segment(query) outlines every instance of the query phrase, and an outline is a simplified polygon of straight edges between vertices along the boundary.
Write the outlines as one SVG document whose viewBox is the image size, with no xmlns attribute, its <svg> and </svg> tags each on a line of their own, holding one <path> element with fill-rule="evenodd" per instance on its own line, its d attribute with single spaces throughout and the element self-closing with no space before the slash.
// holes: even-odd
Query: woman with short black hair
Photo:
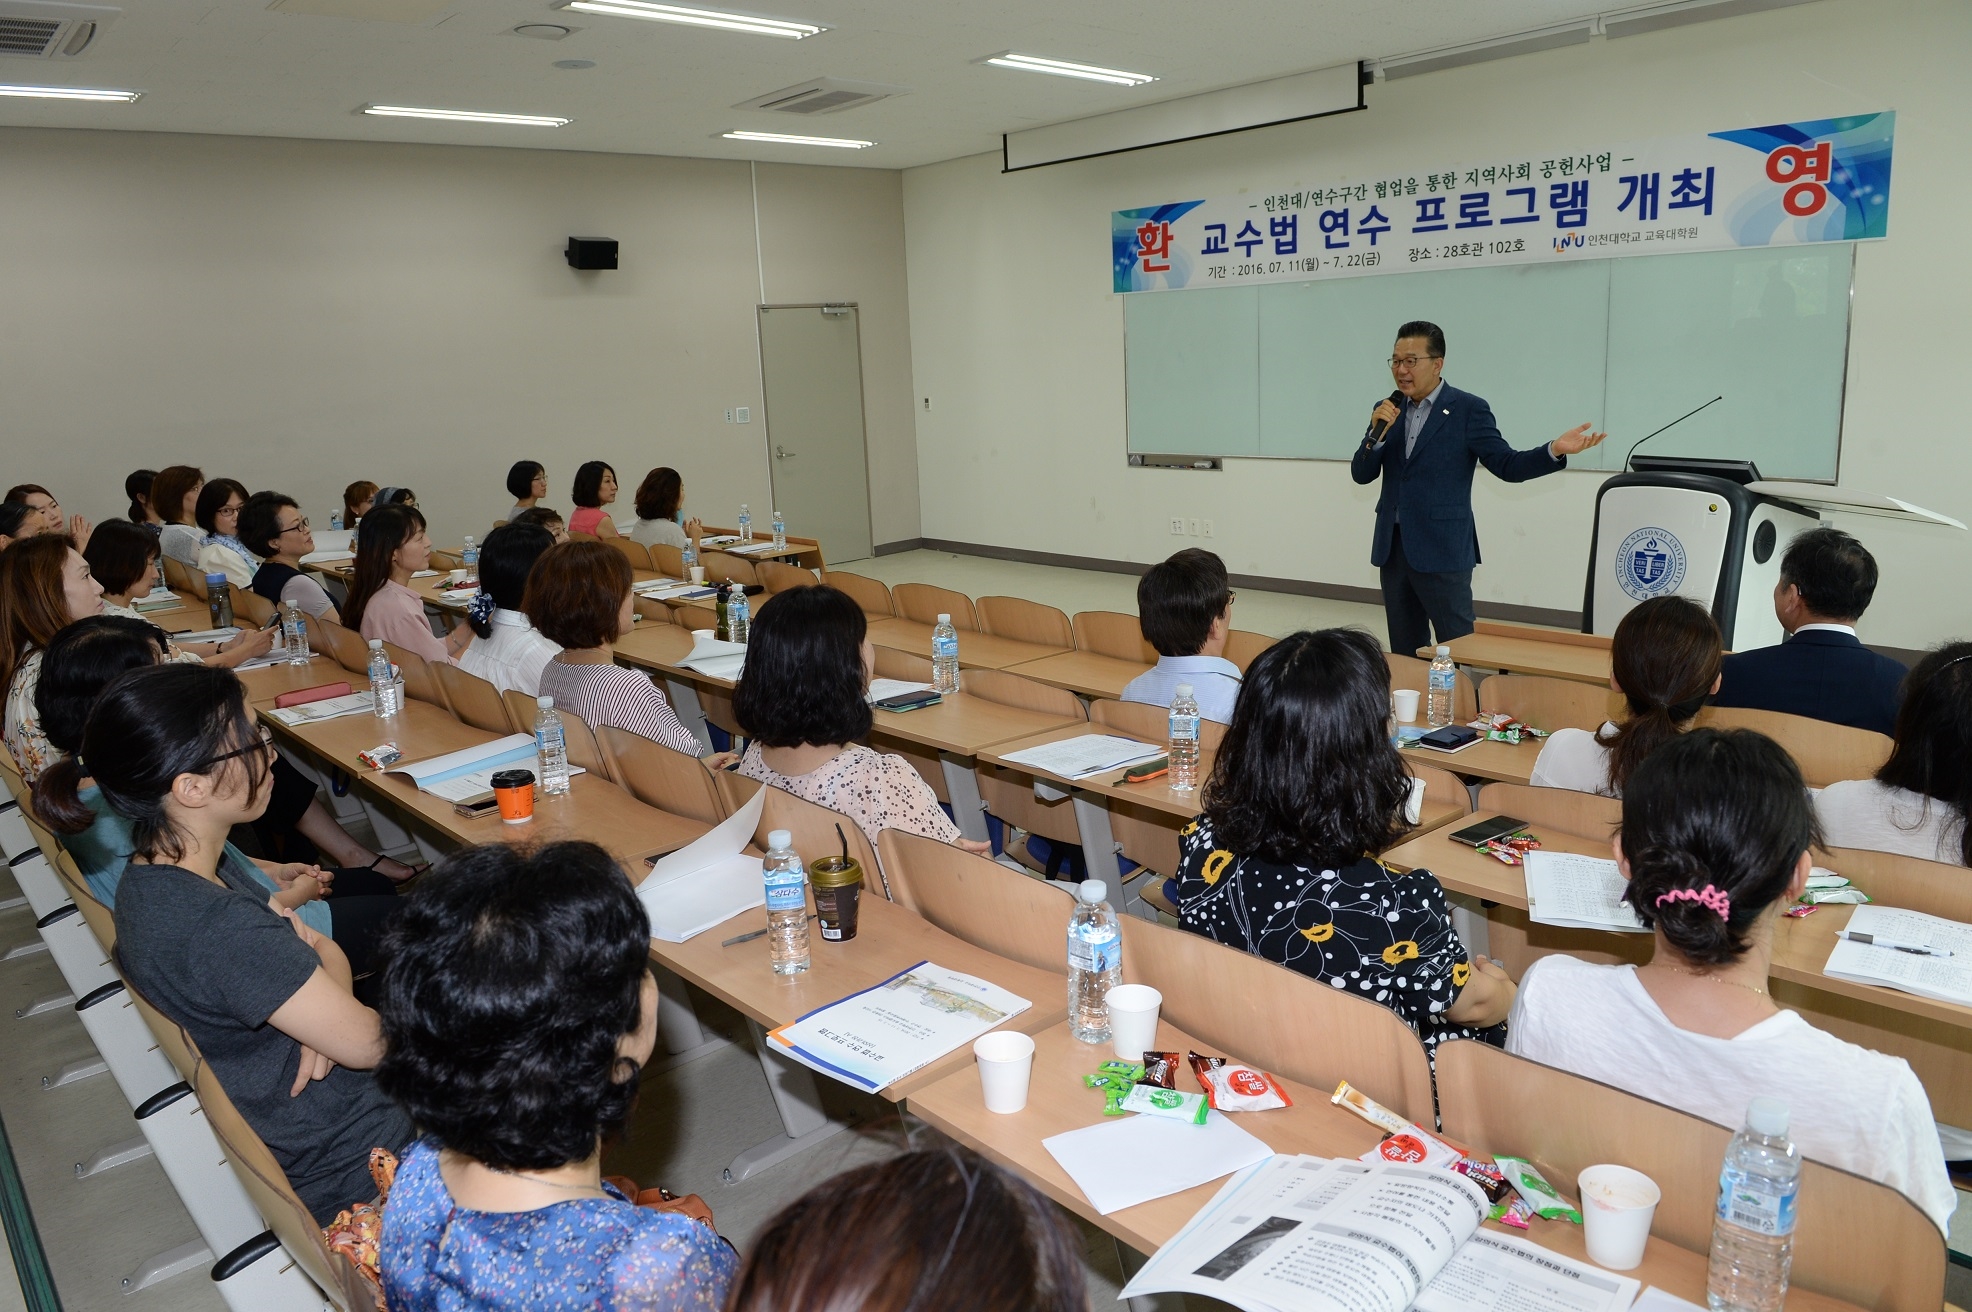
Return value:
<svg viewBox="0 0 1972 1312">
<path fill-rule="evenodd" d="M 137 600 L 152 594 L 158 581 L 159 541 L 145 526 L 122 520 L 108 520 L 93 533 L 82 553 L 96 582 L 103 587 L 102 614 L 153 623 L 134 607 Z M 270 650 L 275 633 L 250 627 L 221 643 L 171 643 L 172 659 L 233 668 Z"/>
<path fill-rule="evenodd" d="M 455 853 L 432 870 L 407 900 L 386 941 L 379 1008 L 385 1045 L 376 1080 L 406 1111 L 422 1133 L 400 1163 L 384 1213 L 379 1256 L 385 1295 L 393 1310 L 431 1312 L 466 1307 L 579 1307 L 607 1312 L 715 1312 L 723 1306 L 738 1260 L 711 1226 L 682 1214 L 637 1206 L 601 1177 L 601 1145 L 624 1130 L 657 1035 L 657 986 L 649 968 L 649 919 L 623 871 L 602 847 L 566 840 L 529 851 L 493 843 Z"/>
<path fill-rule="evenodd" d="M 275 491 L 253 493 L 239 512 L 239 536 L 246 549 L 262 559 L 251 584 L 251 590 L 277 607 L 293 602 L 300 610 L 316 618 L 339 623 L 341 619 L 333 601 L 321 584 L 301 570 L 301 558 L 315 549 L 311 524 L 294 499 Z"/>
<path fill-rule="evenodd" d="M 229 478 L 218 478 L 207 481 L 197 497 L 194 514 L 199 527 L 204 531 L 196 563 L 198 573 L 208 578 L 215 573 L 223 574 L 229 582 L 244 589 L 250 587 L 259 559 L 250 555 L 238 535 L 239 515 L 249 496 L 243 484 Z"/>
<path fill-rule="evenodd" d="M 1378 642 L 1361 629 L 1331 629 L 1290 634 L 1253 660 L 1204 789 L 1202 815 L 1182 833 L 1176 895 L 1183 927 L 1391 1008 L 1416 1031 L 1429 1049 L 1453 1037 L 1499 1042 L 1514 987 L 1497 964 L 1469 956 L 1453 927 L 1443 889 L 1427 869 L 1395 874 L 1375 856 L 1401 836 L 1411 780 L 1389 736 L 1389 668 Z"/>
<path fill-rule="evenodd" d="M 1753 731 L 1696 729 L 1659 746 L 1638 768 L 1624 791 L 1622 827 L 1612 846 L 1632 911 L 1655 936 L 1652 957 L 1644 966 L 1593 964 L 1560 954 L 1542 957 L 1523 976 L 1509 1025 L 1508 1050 L 1735 1128 L 1752 1097 L 1776 1096 L 1791 1108 L 1790 1136 L 1806 1156 L 1899 1188 L 1945 1228 L 1956 1202 L 1925 1090 L 1903 1060 L 1844 1042 L 1775 1004 L 1768 990 L 1775 926 L 1805 887 L 1822 836 L 1799 768 L 1783 748 Z"/>
<path fill-rule="evenodd" d="M 922 777 L 902 757 L 877 752 L 859 742 L 869 733 L 873 720 L 867 694 L 875 654 L 867 640 L 867 621 L 860 607 L 840 590 L 821 586 L 796 588 L 769 597 L 751 626 L 745 665 L 733 695 L 733 713 L 750 741 L 738 767 L 739 773 L 854 818 L 873 847 L 882 829 L 892 828 L 957 845 L 975 853 L 990 854 L 990 844 L 965 840 Z"/>
<path fill-rule="evenodd" d="M 509 469 L 505 483 L 506 489 L 515 499 L 515 504 L 504 518 L 506 523 L 512 523 L 518 516 L 536 505 L 547 494 L 547 482 L 544 466 L 537 461 L 521 460 L 514 463 Z"/>
<path fill-rule="evenodd" d="M 563 516 L 552 508 L 537 505 L 522 512 L 509 521 L 509 525 L 531 525 L 540 527 L 548 531 L 556 544 L 569 541 L 566 523 Z"/>
<path fill-rule="evenodd" d="M 518 690 L 530 697 L 538 697 L 542 669 L 562 648 L 538 632 L 522 609 L 527 582 L 537 560 L 555 544 L 552 534 L 535 524 L 507 524 L 494 529 L 482 544 L 478 563 L 480 590 L 468 607 L 468 619 L 476 638 L 459 658 L 460 667 L 505 691 Z"/>
<path fill-rule="evenodd" d="M 617 500 L 618 482 L 613 468 L 604 461 L 588 461 L 579 466 L 572 483 L 571 498 L 576 508 L 568 522 L 570 532 L 604 539 L 620 536 L 614 523 L 604 508 Z"/>
</svg>

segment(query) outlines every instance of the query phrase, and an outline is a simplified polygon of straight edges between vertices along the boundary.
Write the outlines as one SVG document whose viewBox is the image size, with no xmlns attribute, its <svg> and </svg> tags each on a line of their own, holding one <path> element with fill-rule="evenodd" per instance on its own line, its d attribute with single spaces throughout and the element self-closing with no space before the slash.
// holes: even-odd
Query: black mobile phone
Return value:
<svg viewBox="0 0 1972 1312">
<path fill-rule="evenodd" d="M 1448 725 L 1421 736 L 1418 740 L 1420 746 L 1441 751 L 1455 751 L 1472 743 L 1478 739 L 1479 733 L 1468 725 Z"/>
<path fill-rule="evenodd" d="M 1448 836 L 1452 841 L 1475 847 L 1483 843 L 1519 832 L 1527 827 L 1527 822 L 1509 816 L 1496 816 L 1457 831 Z"/>
<path fill-rule="evenodd" d="M 877 700 L 873 704 L 874 708 L 897 712 L 909 711 L 936 704 L 942 701 L 941 695 L 935 691 L 923 690 L 899 694 Z"/>
</svg>

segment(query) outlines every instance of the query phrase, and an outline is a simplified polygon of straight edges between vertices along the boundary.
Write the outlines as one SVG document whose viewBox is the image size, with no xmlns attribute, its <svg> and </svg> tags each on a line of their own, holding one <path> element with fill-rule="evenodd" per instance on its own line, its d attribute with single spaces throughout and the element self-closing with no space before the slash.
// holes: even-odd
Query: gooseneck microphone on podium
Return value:
<svg viewBox="0 0 1972 1312">
<path fill-rule="evenodd" d="M 1380 446 L 1392 425 L 1392 421 L 1379 419 L 1375 421 L 1364 443 L 1364 450 L 1373 450 Z M 1400 389 L 1393 392 L 1388 399 L 1390 403 L 1398 406 L 1401 413 L 1401 408 L 1408 400 L 1407 395 Z"/>
<path fill-rule="evenodd" d="M 1629 471 L 1631 467 L 1631 459 L 1637 450 L 1646 442 L 1723 399 L 1722 393 L 1691 411 L 1690 411 L 1633 443 L 1625 457 L 1624 470 Z"/>
</svg>

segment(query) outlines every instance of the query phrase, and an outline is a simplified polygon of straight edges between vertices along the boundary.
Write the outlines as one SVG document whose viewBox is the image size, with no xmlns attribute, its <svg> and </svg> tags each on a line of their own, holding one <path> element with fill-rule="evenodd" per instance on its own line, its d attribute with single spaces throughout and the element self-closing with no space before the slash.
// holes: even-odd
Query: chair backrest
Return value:
<svg viewBox="0 0 1972 1312">
<path fill-rule="evenodd" d="M 960 687 L 966 694 L 999 704 L 1058 715 L 1067 720 L 1085 721 L 1087 713 L 1080 699 L 1072 692 L 1004 671 L 983 669 L 961 670 Z"/>
<path fill-rule="evenodd" d="M 113 911 L 98 900 L 73 858 L 66 850 L 60 850 L 53 863 L 62 884 L 106 954 L 113 954 L 116 941 Z"/>
<path fill-rule="evenodd" d="M 925 624 L 934 624 L 939 614 L 949 614 L 954 628 L 961 631 L 979 631 L 979 622 L 972 599 L 958 591 L 922 583 L 904 583 L 891 588 L 891 597 L 899 617 Z"/>
<path fill-rule="evenodd" d="M 1530 726 L 1551 732 L 1566 726 L 1596 732 L 1606 721 L 1619 720 L 1628 712 L 1624 695 L 1611 689 L 1571 679 L 1503 673 L 1487 677 L 1479 687 L 1479 708 L 1484 713 L 1506 712 Z M 1413 663 L 1428 669 L 1428 663 L 1413 657 Z"/>
<path fill-rule="evenodd" d="M 673 621 L 678 625 L 688 630 L 717 630 L 717 614 L 715 608 L 703 605 L 692 604 L 677 607 L 673 613 Z"/>
<path fill-rule="evenodd" d="M 124 978 L 126 990 L 140 1017 L 156 1038 L 160 1050 L 185 1082 L 191 1083 L 195 1077 L 199 1060 L 183 1031 L 173 1022 L 157 1011 L 130 983 L 112 949 L 111 957 L 120 975 Z"/>
<path fill-rule="evenodd" d="M 570 540 L 587 542 L 600 540 L 597 535 L 572 529 L 565 529 L 567 536 Z"/>
<path fill-rule="evenodd" d="M 532 719 L 517 727 L 513 722 L 501 690 L 485 679 L 448 662 L 427 666 L 454 717 L 475 728 L 503 735 L 515 732 L 532 732 Z"/>
<path fill-rule="evenodd" d="M 1223 655 L 1244 673 L 1254 659 L 1279 640 L 1274 637 L 1249 631 L 1233 630 L 1228 633 Z"/>
<path fill-rule="evenodd" d="M 1424 714 L 1422 706 L 1423 698 L 1428 689 L 1429 662 L 1415 656 L 1386 652 L 1386 662 L 1389 668 L 1392 689 L 1411 689 L 1420 692 L 1420 715 Z M 1453 705 L 1454 723 L 1466 723 L 1477 716 L 1478 702 L 1471 680 L 1461 670 L 1455 676 Z"/>
<path fill-rule="evenodd" d="M 976 612 L 982 629 L 985 633 L 1014 640 L 1068 649 L 1074 646 L 1072 625 L 1067 614 L 1055 608 L 1021 598 L 1006 596 L 980 597 L 976 603 Z"/>
<path fill-rule="evenodd" d="M 893 599 L 889 587 L 879 580 L 848 572 L 824 569 L 821 581 L 851 596 L 868 617 L 875 618 L 888 618 L 895 614 Z"/>
<path fill-rule="evenodd" d="M 1439 1107 L 1445 1134 L 1485 1155 L 1506 1153 L 1527 1158 L 1564 1194 L 1574 1195 L 1578 1172 L 1594 1163 L 1619 1162 L 1650 1177 L 1663 1192 L 1651 1226 L 1653 1236 L 1702 1255 L 1710 1247 L 1719 1165 L 1734 1131 L 1604 1084 L 1516 1057 L 1484 1043 L 1464 1040 L 1441 1044 L 1435 1052 Z M 1803 1164 L 1790 1285 L 1884 1312 L 1936 1312 L 1942 1303 L 1946 1256 L 1942 1235 L 1921 1209 L 1897 1190 L 1810 1160 Z"/>
<path fill-rule="evenodd" d="M 1888 736 L 1871 731 L 1779 712 L 1707 706 L 1698 714 L 1697 725 L 1716 728 L 1744 728 L 1758 731 L 1780 744 L 1795 760 L 1809 786 L 1819 788 L 1838 781 L 1871 778 L 1889 757 L 1894 743 Z"/>
<path fill-rule="evenodd" d="M 428 567 L 436 570 L 447 571 L 464 567 L 462 553 L 445 550 L 433 549 L 430 553 Z"/>
<path fill-rule="evenodd" d="M 807 864 L 823 856 L 840 853 L 846 841 L 849 855 L 858 862 L 864 872 L 864 895 L 895 899 L 884 865 L 854 818 L 770 786 L 753 842 L 764 851 L 768 845 L 767 836 L 775 829 L 788 829 L 795 849 Z M 722 793 L 735 808 L 764 785 L 731 772 L 721 774 Z"/>
<path fill-rule="evenodd" d="M 1162 1017 L 1218 1051 L 1318 1088 L 1331 1089 L 1344 1079 L 1415 1122 L 1430 1125 L 1433 1110 L 1430 1068 L 1422 1043 L 1394 1010 L 1197 934 L 1129 916 L 1122 917 L 1124 979 L 1154 986 L 1163 994 Z"/>
<path fill-rule="evenodd" d="M 322 642 L 322 647 L 345 671 L 368 677 L 368 651 L 366 642 L 358 632 L 333 621 L 316 620 L 316 631 Z"/>
<path fill-rule="evenodd" d="M 1816 854 L 1816 862 L 1845 876 L 1877 902 L 1961 922 L 1972 921 L 1972 876 L 1965 867 L 1891 853 L 1858 849 L 1836 848 Z"/>
<path fill-rule="evenodd" d="M 932 664 L 929 658 L 894 648 L 873 646 L 875 657 L 874 675 L 878 677 L 925 683 L 932 681 Z"/>
<path fill-rule="evenodd" d="M 764 561 L 757 566 L 756 571 L 760 581 L 770 595 L 796 588 L 819 585 L 821 581 L 812 570 L 779 561 Z"/>
<path fill-rule="evenodd" d="M 268 627 L 275 614 L 274 604 L 258 594 L 230 582 L 227 586 L 232 609 L 235 616 L 256 627 Z"/>
<path fill-rule="evenodd" d="M 392 662 L 398 666 L 406 696 L 438 707 L 450 713 L 451 707 L 440 684 L 432 671 L 431 663 L 422 656 L 385 640 L 383 647 Z"/>
<path fill-rule="evenodd" d="M 886 829 L 877 843 L 897 901 L 946 932 L 995 954 L 1038 969 L 1065 975 L 1064 933 L 1076 901 L 1068 886 L 1035 878 L 937 840 Z"/>
<path fill-rule="evenodd" d="M 1473 806 L 1470 790 L 1460 778 L 1449 770 L 1417 760 L 1407 760 L 1406 765 L 1412 776 L 1423 780 L 1426 786 L 1424 797 L 1426 803 L 1450 803 L 1456 805 L 1463 814 L 1472 814 Z"/>
<path fill-rule="evenodd" d="M 653 568 L 652 562 L 645 544 L 629 537 L 620 536 L 603 540 L 622 554 L 634 569 L 648 570 Z"/>
<path fill-rule="evenodd" d="M 1072 621 L 1076 649 L 1143 664 L 1155 664 L 1159 655 L 1143 637 L 1138 617 L 1132 614 L 1104 611 L 1084 611 L 1076 614 Z"/>
<path fill-rule="evenodd" d="M 563 725 L 565 747 L 570 765 L 579 767 L 612 782 L 616 781 L 613 763 L 599 744 L 594 731 L 581 717 L 571 710 L 558 707 Z M 508 689 L 501 694 L 510 719 L 518 727 L 507 731 L 532 733 L 538 711 L 537 700 L 520 690 Z"/>
<path fill-rule="evenodd" d="M 719 551 L 707 551 L 702 555 L 701 564 L 705 567 L 707 582 L 714 583 L 729 581 L 750 586 L 759 582 L 753 563 L 746 558 Z"/>
<path fill-rule="evenodd" d="M 1168 741 L 1169 723 L 1169 709 L 1151 704 L 1099 698 L 1089 704 L 1089 717 L 1092 722 L 1118 730 L 1123 735 L 1155 743 Z M 1227 725 L 1201 718 L 1199 726 L 1200 750 L 1208 752 L 1216 751 L 1225 736 Z"/>
<path fill-rule="evenodd" d="M 1533 826 L 1545 826 L 1574 836 L 1607 842 L 1621 825 L 1622 805 L 1620 799 L 1570 790 L 1495 782 L 1486 784 L 1479 791 L 1476 810 L 1480 813 L 1500 813 L 1524 820 Z"/>
<path fill-rule="evenodd" d="M 713 775 L 699 759 L 625 729 L 606 725 L 595 733 L 599 746 L 612 762 L 618 782 L 638 800 L 664 811 L 714 825 L 728 816 Z"/>
<path fill-rule="evenodd" d="M 646 549 L 654 569 L 668 577 L 682 579 L 686 577 L 681 548 L 667 544 L 652 544 Z"/>
<path fill-rule="evenodd" d="M 173 557 L 161 555 L 160 560 L 166 585 L 175 591 L 188 592 L 202 599 L 206 596 L 204 579 L 197 571 Z"/>
</svg>

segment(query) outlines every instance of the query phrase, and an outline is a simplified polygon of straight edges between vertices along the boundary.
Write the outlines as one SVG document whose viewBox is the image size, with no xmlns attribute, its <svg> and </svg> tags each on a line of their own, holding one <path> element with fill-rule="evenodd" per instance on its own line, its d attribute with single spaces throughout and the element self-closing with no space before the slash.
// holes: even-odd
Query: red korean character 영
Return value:
<svg viewBox="0 0 1972 1312">
<path fill-rule="evenodd" d="M 1166 272 L 1170 270 L 1169 257 L 1172 240 L 1171 225 L 1165 221 L 1147 221 L 1136 230 L 1139 250 L 1139 263 L 1143 272 Z"/>
<path fill-rule="evenodd" d="M 1766 173 L 1770 180 L 1788 187 L 1783 195 L 1783 206 L 1788 213 L 1797 217 L 1810 215 L 1820 211 L 1827 198 L 1826 184 L 1832 175 L 1832 146 L 1824 141 L 1810 147 L 1791 145 L 1779 147 L 1769 153 L 1766 164 Z"/>
</svg>

